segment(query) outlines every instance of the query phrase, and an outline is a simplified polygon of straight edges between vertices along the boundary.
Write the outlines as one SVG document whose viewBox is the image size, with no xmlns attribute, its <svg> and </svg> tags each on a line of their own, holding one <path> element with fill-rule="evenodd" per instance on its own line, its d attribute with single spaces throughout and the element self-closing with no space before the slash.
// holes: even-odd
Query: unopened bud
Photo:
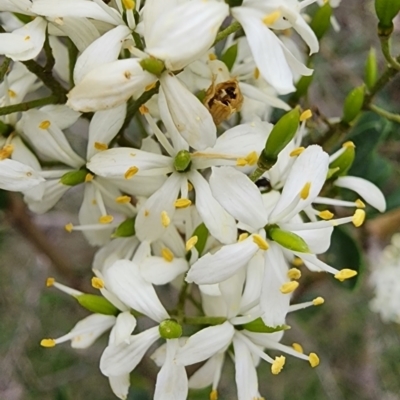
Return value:
<svg viewBox="0 0 400 400">
<path fill-rule="evenodd" d="M 113 237 L 130 237 L 135 235 L 135 218 L 129 218 L 122 222 L 115 230 L 113 234 Z"/>
<path fill-rule="evenodd" d="M 143 70 L 144 70 L 153 74 L 157 76 L 161 75 L 165 68 L 165 66 L 164 62 L 155 58 L 147 58 L 143 59 L 139 62 Z"/>
<path fill-rule="evenodd" d="M 371 48 L 368 54 L 365 66 L 365 83 L 368 89 L 372 90 L 371 89 L 375 84 L 377 80 L 378 70 L 376 55 L 376 52 L 374 48 Z"/>
<path fill-rule="evenodd" d="M 267 234 L 270 239 L 276 242 L 282 246 L 290 250 L 303 253 L 310 253 L 310 249 L 304 239 L 297 235 L 292 232 L 283 230 L 278 227 L 274 226 L 267 229 Z"/>
<path fill-rule="evenodd" d="M 323 37 L 330 27 L 331 23 L 332 9 L 328 1 L 324 5 L 317 10 L 310 24 L 311 29 L 313 30 L 319 41 Z"/>
<path fill-rule="evenodd" d="M 336 171 L 332 174 L 331 174 L 330 178 L 337 178 L 337 177 L 346 175 L 353 163 L 355 158 L 355 147 L 353 146 L 346 146 L 345 151 L 329 165 L 329 169 L 332 170 L 334 169 Z"/>
<path fill-rule="evenodd" d="M 87 176 L 88 172 L 85 168 L 80 170 L 72 171 L 66 173 L 61 177 L 60 182 L 65 185 L 68 186 L 75 186 L 84 182 L 85 182 L 86 174 Z"/>
<path fill-rule="evenodd" d="M 400 11 L 400 0 L 375 0 L 375 8 L 377 16 L 379 20 L 379 30 L 384 30 L 390 35 L 393 28 L 393 20 Z"/>
<path fill-rule="evenodd" d="M 350 123 L 357 117 L 361 110 L 363 105 L 365 92 L 365 87 L 362 85 L 352 90 L 347 96 L 344 103 L 342 121 L 346 123 Z"/>
<path fill-rule="evenodd" d="M 98 295 L 88 294 L 83 294 L 75 297 L 81 306 L 92 312 L 107 315 L 118 315 L 118 310 L 110 301 L 103 297 Z"/>
<path fill-rule="evenodd" d="M 165 339 L 178 339 L 182 334 L 182 328 L 180 324 L 174 320 L 170 319 L 161 322 L 159 326 L 159 332 L 161 337 Z"/>
</svg>

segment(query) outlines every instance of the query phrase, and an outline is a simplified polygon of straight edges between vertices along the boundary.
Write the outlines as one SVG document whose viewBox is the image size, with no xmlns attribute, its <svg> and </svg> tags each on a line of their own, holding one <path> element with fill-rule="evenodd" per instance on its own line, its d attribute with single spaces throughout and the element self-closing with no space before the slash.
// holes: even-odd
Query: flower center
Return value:
<svg viewBox="0 0 400 400">
<path fill-rule="evenodd" d="M 190 153 L 186 150 L 180 150 L 176 155 L 174 161 L 174 166 L 176 171 L 179 172 L 183 173 L 189 171 L 190 169 L 191 162 L 191 158 Z"/>
</svg>

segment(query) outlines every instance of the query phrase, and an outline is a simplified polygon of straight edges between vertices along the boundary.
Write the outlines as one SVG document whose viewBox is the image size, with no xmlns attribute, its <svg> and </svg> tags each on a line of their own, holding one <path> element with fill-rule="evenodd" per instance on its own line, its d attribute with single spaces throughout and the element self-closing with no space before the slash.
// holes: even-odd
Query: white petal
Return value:
<svg viewBox="0 0 400 400">
<path fill-rule="evenodd" d="M 237 230 L 234 218 L 226 212 L 214 197 L 211 192 L 210 186 L 198 171 L 192 171 L 188 176 L 196 191 L 196 208 L 210 232 L 216 239 L 223 243 L 229 244 L 235 242 L 237 235 Z"/>
<path fill-rule="evenodd" d="M 314 32 L 309 25 L 308 25 L 300 14 L 294 13 L 298 17 L 292 22 L 292 26 L 307 44 L 310 50 L 310 54 L 312 54 L 318 52 L 319 48 L 319 43 L 317 38 Z"/>
<path fill-rule="evenodd" d="M 178 276 L 188 270 L 188 263 L 185 259 L 181 258 L 175 258 L 170 262 L 166 261 L 161 257 L 154 257 L 147 257 L 140 265 L 141 274 L 146 281 L 150 282 L 155 285 L 163 285 L 168 283 L 175 279 Z"/>
<path fill-rule="evenodd" d="M 250 261 L 247 268 L 246 282 L 241 301 L 240 309 L 247 311 L 249 306 L 254 304 L 260 297 L 263 282 L 264 270 L 264 256 L 262 252 L 257 252 Z"/>
<path fill-rule="evenodd" d="M 256 185 L 244 174 L 233 168 L 227 167 L 221 167 L 217 168 L 213 167 L 210 181 L 210 185 L 213 195 L 228 212 L 239 221 L 250 226 L 256 230 L 265 226 L 268 221 L 268 216 L 264 207 L 262 197 L 260 192 Z"/>
<path fill-rule="evenodd" d="M 129 373 L 117 376 L 110 376 L 109 379 L 110 386 L 114 394 L 119 398 L 123 400 L 126 400 L 128 395 L 130 384 L 130 375 Z"/>
<path fill-rule="evenodd" d="M 311 252 L 315 254 L 320 254 L 325 252 L 329 249 L 331 240 L 331 236 L 333 231 L 333 227 L 327 227 L 322 229 L 302 230 L 297 231 L 293 230 L 292 232 L 304 239 L 308 246 Z"/>
<path fill-rule="evenodd" d="M 131 335 L 136 326 L 136 318 L 128 310 L 119 314 L 118 315 L 114 326 L 110 335 L 109 344 L 117 345 L 125 341 L 129 341 Z"/>
<path fill-rule="evenodd" d="M 381 212 L 385 212 L 386 208 L 386 201 L 384 196 L 380 189 L 375 185 L 369 181 L 362 178 L 349 176 L 338 178 L 334 183 L 334 185 L 354 191 L 362 197 L 369 204 Z"/>
<path fill-rule="evenodd" d="M 119 260 L 112 265 L 105 273 L 107 287 L 119 297 L 121 301 L 138 311 L 146 315 L 155 321 L 160 322 L 165 319 L 169 318 L 168 314 L 159 299 L 151 283 L 144 280 L 137 265 L 131 261 L 125 260 Z"/>
<path fill-rule="evenodd" d="M 202 366 L 190 377 L 189 382 L 189 388 L 194 389 L 201 389 L 213 384 L 216 378 L 220 376 L 221 371 L 224 360 L 224 353 L 218 353 L 213 356 Z"/>
<path fill-rule="evenodd" d="M 50 115 L 55 122 L 58 128 L 62 130 L 67 129 L 77 121 L 81 115 L 80 113 L 73 110 L 65 105 L 59 105 L 51 104 L 53 105 L 48 105 L 40 108 L 40 110 Z"/>
<path fill-rule="evenodd" d="M 20 162 L 9 159 L 0 160 L 0 188 L 4 190 L 15 191 L 22 191 L 30 189 L 44 181 L 44 178 L 41 177 L 39 173 L 30 167 Z"/>
</svg>

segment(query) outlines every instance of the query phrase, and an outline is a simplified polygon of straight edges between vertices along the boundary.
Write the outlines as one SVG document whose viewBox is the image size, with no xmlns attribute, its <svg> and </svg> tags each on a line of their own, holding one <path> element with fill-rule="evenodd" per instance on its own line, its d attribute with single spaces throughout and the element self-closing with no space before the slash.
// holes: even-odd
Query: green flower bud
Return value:
<svg viewBox="0 0 400 400">
<path fill-rule="evenodd" d="M 84 182 L 88 173 L 89 172 L 85 169 L 80 169 L 82 170 L 71 171 L 66 173 L 62 176 L 60 180 L 62 184 L 69 186 L 75 186 Z"/>
<path fill-rule="evenodd" d="M 107 315 L 118 315 L 119 311 L 111 302 L 102 296 L 90 294 L 83 294 L 75 297 L 81 306 L 92 312 Z"/>
<path fill-rule="evenodd" d="M 290 250 L 303 253 L 310 253 L 310 249 L 304 239 L 297 235 L 289 231 L 282 230 L 278 226 L 274 225 L 266 228 L 268 238 L 276 242 L 282 246 Z"/>
<path fill-rule="evenodd" d="M 375 8 L 377 16 L 379 20 L 379 27 L 378 29 L 389 32 L 390 30 L 389 36 L 393 29 L 393 20 L 400 11 L 400 0 L 375 0 Z"/>
<path fill-rule="evenodd" d="M 204 250 L 209 234 L 208 228 L 206 227 L 204 223 L 202 223 L 196 228 L 192 236 L 197 236 L 198 239 L 195 245 L 195 246 L 200 256 Z"/>
<path fill-rule="evenodd" d="M 375 84 L 377 80 L 377 69 L 378 71 L 376 56 L 376 52 L 374 48 L 371 48 L 368 54 L 368 55 L 365 66 L 365 83 L 368 89 L 371 89 Z"/>
<path fill-rule="evenodd" d="M 175 157 L 174 162 L 174 166 L 177 172 L 187 172 L 190 167 L 191 162 L 191 158 L 190 153 L 186 150 L 180 150 Z"/>
<path fill-rule="evenodd" d="M 302 76 L 299 80 L 296 85 L 296 92 L 292 95 L 291 100 L 292 101 L 297 103 L 299 99 L 307 94 L 309 87 L 311 84 L 313 80 L 314 74 L 313 74 L 309 76 Z"/>
<path fill-rule="evenodd" d="M 348 171 L 352 165 L 354 161 L 355 155 L 355 146 L 353 142 L 350 141 L 343 144 L 345 151 L 329 165 L 330 170 L 335 168 L 335 172 L 330 176 L 335 178 L 346 175 Z"/>
<path fill-rule="evenodd" d="M 298 129 L 300 118 L 300 111 L 298 107 L 288 112 L 280 118 L 280 119 L 275 125 L 268 138 L 264 149 L 259 159 L 259 167 L 265 170 L 269 170 L 276 162 L 279 154 L 294 137 Z"/>
<path fill-rule="evenodd" d="M 328 1 L 327 3 L 318 9 L 313 18 L 310 25 L 319 41 L 323 37 L 330 27 L 331 23 L 332 9 Z"/>
<path fill-rule="evenodd" d="M 234 64 L 237 57 L 238 47 L 237 43 L 228 48 L 221 56 L 221 61 L 223 61 L 226 65 L 230 72 Z"/>
<path fill-rule="evenodd" d="M 0 136 L 4 136 L 7 137 L 14 129 L 14 127 L 8 124 L 3 123 L 5 122 L 0 121 Z"/>
<path fill-rule="evenodd" d="M 246 330 L 251 331 L 249 332 L 264 333 L 272 333 L 290 329 L 290 326 L 286 325 L 281 325 L 274 327 L 272 327 L 266 326 L 261 318 L 257 318 L 249 323 L 243 325 L 242 327 Z"/>
<path fill-rule="evenodd" d="M 127 219 L 120 224 L 115 230 L 113 234 L 113 237 L 130 237 L 135 235 L 135 218 L 136 217 Z"/>
<path fill-rule="evenodd" d="M 182 327 L 179 323 L 174 320 L 170 319 L 161 322 L 159 326 L 159 332 L 161 337 L 165 339 L 176 339 L 182 336 Z"/>
<path fill-rule="evenodd" d="M 363 85 L 352 90 L 347 96 L 344 103 L 343 109 L 343 113 L 342 122 L 349 123 L 353 121 L 358 115 L 361 112 L 364 100 L 365 90 L 365 86 Z"/>
<path fill-rule="evenodd" d="M 140 60 L 140 64 L 143 69 L 144 70 L 157 76 L 161 75 L 165 68 L 165 66 L 164 62 L 155 58 L 148 58 Z"/>
</svg>

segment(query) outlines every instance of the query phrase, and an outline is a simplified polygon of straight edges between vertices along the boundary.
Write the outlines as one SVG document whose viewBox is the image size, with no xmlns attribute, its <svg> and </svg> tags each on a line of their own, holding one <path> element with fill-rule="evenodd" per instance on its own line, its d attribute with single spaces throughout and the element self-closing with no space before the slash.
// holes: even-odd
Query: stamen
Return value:
<svg viewBox="0 0 400 400">
<path fill-rule="evenodd" d="M 358 274 L 357 271 L 350 269 L 343 269 L 334 275 L 335 278 L 341 282 L 342 282 L 355 276 Z"/>
<path fill-rule="evenodd" d="M 328 210 L 325 210 L 318 213 L 319 217 L 325 220 L 329 220 L 333 218 L 334 216 L 334 214 Z"/>
<path fill-rule="evenodd" d="M 356 209 L 355 213 L 352 218 L 352 221 L 355 227 L 360 227 L 363 223 L 365 219 L 366 214 L 364 210 L 360 209 Z"/>
<path fill-rule="evenodd" d="M 171 250 L 167 248 L 163 248 L 161 251 L 162 256 L 164 260 L 168 262 L 172 262 L 174 258 L 174 255 Z"/>
<path fill-rule="evenodd" d="M 96 150 L 103 151 L 108 149 L 108 145 L 106 143 L 96 142 L 94 143 L 94 147 Z"/>
<path fill-rule="evenodd" d="M 120 204 L 124 204 L 132 202 L 131 201 L 131 197 L 126 195 L 122 195 L 124 196 L 120 196 L 115 199 L 116 202 Z"/>
<path fill-rule="evenodd" d="M 188 191 L 192 191 L 193 190 L 193 186 L 188 180 L 187 185 L 188 187 Z"/>
<path fill-rule="evenodd" d="M 143 105 L 139 107 L 139 112 L 143 115 L 149 113 L 149 109 L 144 105 Z"/>
<path fill-rule="evenodd" d="M 99 223 L 104 224 L 108 224 L 112 222 L 114 218 L 112 215 L 104 215 L 99 218 Z"/>
<path fill-rule="evenodd" d="M 85 182 L 89 182 L 93 181 L 94 177 L 95 176 L 90 173 L 87 173 L 85 177 Z"/>
<path fill-rule="evenodd" d="M 324 304 L 325 301 L 323 297 L 319 297 L 315 298 L 312 302 L 314 306 L 316 306 Z"/>
<path fill-rule="evenodd" d="M 302 147 L 299 147 L 293 150 L 289 155 L 290 157 L 294 157 L 300 155 L 305 149 L 305 148 L 301 146 Z"/>
<path fill-rule="evenodd" d="M 262 250 L 268 250 L 269 248 L 269 246 L 267 242 L 263 237 L 258 234 L 254 234 L 253 237 L 253 242 Z"/>
<path fill-rule="evenodd" d="M 179 198 L 181 199 L 177 199 L 174 204 L 175 208 L 185 208 L 189 207 L 192 203 L 189 199 L 183 198 Z"/>
<path fill-rule="evenodd" d="M 297 257 L 293 259 L 292 263 L 295 267 L 299 267 L 304 265 L 304 264 L 301 258 Z"/>
<path fill-rule="evenodd" d="M 293 343 L 292 346 L 294 350 L 302 354 L 304 353 L 303 349 L 301 345 L 297 343 Z"/>
<path fill-rule="evenodd" d="M 101 290 L 100 289 L 106 288 L 105 287 L 104 281 L 101 278 L 97 277 L 93 277 L 91 280 L 91 284 L 93 288 Z"/>
<path fill-rule="evenodd" d="M 132 166 L 126 171 L 124 175 L 125 179 L 130 179 L 135 175 L 136 175 L 139 170 L 138 167 L 134 166 Z"/>
<path fill-rule="evenodd" d="M 305 110 L 300 116 L 300 122 L 302 122 L 312 117 L 312 111 L 309 109 Z"/>
<path fill-rule="evenodd" d="M 347 141 L 341 145 L 343 146 L 341 147 L 346 148 L 354 148 L 356 147 L 354 143 L 355 142 L 349 141 Z"/>
<path fill-rule="evenodd" d="M 0 151 L 0 160 L 3 160 L 10 157 L 12 154 L 14 150 L 14 146 L 10 144 L 9 145 L 5 145 Z"/>
<path fill-rule="evenodd" d="M 135 1 L 133 0 L 122 0 L 124 6 L 126 10 L 131 10 L 135 8 Z"/>
<path fill-rule="evenodd" d="M 273 24 L 280 18 L 281 14 L 282 13 L 278 10 L 275 11 L 265 16 L 262 20 L 263 23 L 268 26 Z"/>
<path fill-rule="evenodd" d="M 289 294 L 293 292 L 299 285 L 300 284 L 296 281 L 293 281 L 285 283 L 280 287 L 280 292 L 283 294 Z"/>
<path fill-rule="evenodd" d="M 319 358 L 316 353 L 310 353 L 309 356 L 309 361 L 312 368 L 314 368 L 318 366 L 320 362 Z"/>
<path fill-rule="evenodd" d="M 243 167 L 247 165 L 247 160 L 244 158 L 238 158 L 236 161 L 236 166 L 241 167 Z"/>
<path fill-rule="evenodd" d="M 148 91 L 152 89 L 156 86 L 157 81 L 154 82 L 145 86 L 145 91 Z"/>
<path fill-rule="evenodd" d="M 213 53 L 209 53 L 208 56 L 209 60 L 212 61 L 217 59 L 217 56 Z"/>
<path fill-rule="evenodd" d="M 272 374 L 276 375 L 280 373 L 282 370 L 285 363 L 286 358 L 283 356 L 278 356 L 280 357 L 275 357 L 275 359 L 273 363 L 272 362 L 271 370 Z"/>
<path fill-rule="evenodd" d="M 55 346 L 56 344 L 55 340 L 53 339 L 42 339 L 40 343 L 41 346 L 43 347 L 50 348 Z"/>
<path fill-rule="evenodd" d="M 67 232 L 71 233 L 73 229 L 74 228 L 72 223 L 69 223 L 64 226 L 66 227 L 64 227 Z"/>
<path fill-rule="evenodd" d="M 357 199 L 355 202 L 356 206 L 359 208 L 365 208 L 366 206 L 364 202 L 360 199 Z"/>
<path fill-rule="evenodd" d="M 10 89 L 7 91 L 7 92 L 10 98 L 15 98 L 17 96 L 16 92 Z"/>
<path fill-rule="evenodd" d="M 44 130 L 49 128 L 51 124 L 51 122 L 47 120 L 42 121 L 39 125 L 39 128 Z"/>
<path fill-rule="evenodd" d="M 245 232 L 245 233 L 240 234 L 238 238 L 238 242 L 240 242 L 246 239 L 247 237 L 248 239 L 249 234 Z"/>
<path fill-rule="evenodd" d="M 258 79 L 260 75 L 260 72 L 258 68 L 256 67 L 254 70 L 253 75 L 255 79 Z"/>
<path fill-rule="evenodd" d="M 47 277 L 46 283 L 46 287 L 50 287 L 54 285 L 55 281 L 55 279 L 51 277 L 49 277 L 48 279 Z"/>
<path fill-rule="evenodd" d="M 169 216 L 168 215 L 166 211 L 162 211 L 161 214 L 161 222 L 162 224 L 165 228 L 169 226 L 171 221 Z"/>
<path fill-rule="evenodd" d="M 296 280 L 300 279 L 301 275 L 301 271 L 299 269 L 295 268 L 291 268 L 287 273 L 287 275 L 290 279 L 295 280 Z"/>
<path fill-rule="evenodd" d="M 187 240 L 185 248 L 187 253 L 189 251 L 197 244 L 198 240 L 198 236 L 192 236 L 191 238 Z"/>
<path fill-rule="evenodd" d="M 310 191 L 311 186 L 311 182 L 307 182 L 304 186 L 300 192 L 300 196 L 302 200 L 306 200 L 308 198 Z"/>
<path fill-rule="evenodd" d="M 217 390 L 213 390 L 210 392 L 209 399 L 212 400 L 218 400 L 218 394 Z"/>
<path fill-rule="evenodd" d="M 248 165 L 252 166 L 256 164 L 258 160 L 258 155 L 255 151 L 251 151 L 246 157 L 245 160 L 246 160 Z"/>
</svg>

